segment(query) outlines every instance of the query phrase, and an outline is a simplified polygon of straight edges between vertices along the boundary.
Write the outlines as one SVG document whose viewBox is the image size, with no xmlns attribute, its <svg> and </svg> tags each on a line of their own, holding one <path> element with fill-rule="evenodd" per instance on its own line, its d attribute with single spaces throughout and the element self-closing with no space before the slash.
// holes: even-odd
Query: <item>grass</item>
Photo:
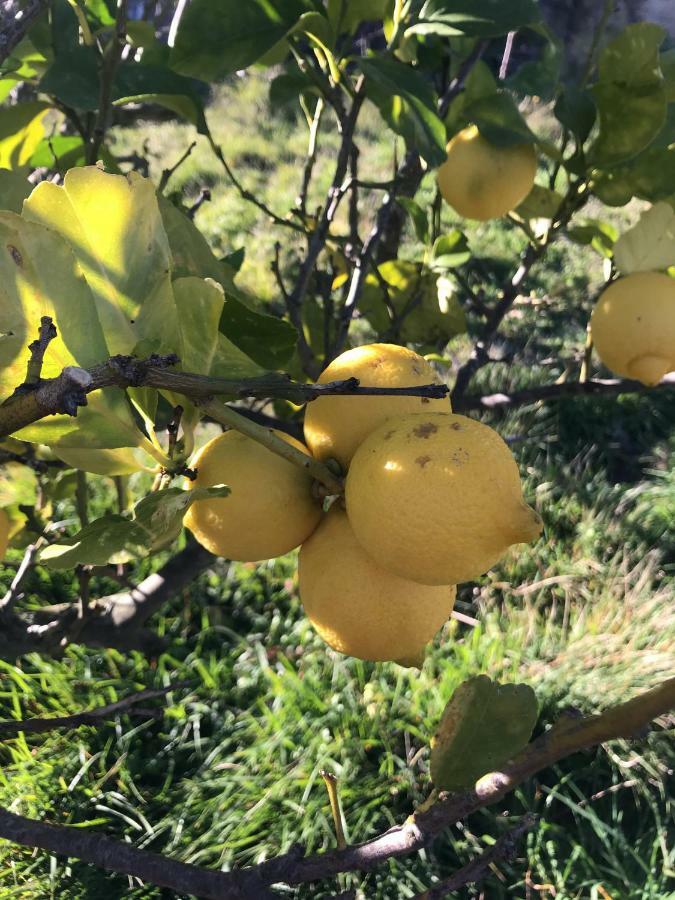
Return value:
<svg viewBox="0 0 675 900">
<path fill-rule="evenodd" d="M 428 746 L 447 698 L 462 680 L 478 673 L 533 685 L 541 708 L 540 730 L 570 704 L 587 712 L 651 687 L 674 669 L 675 482 L 672 398 L 663 395 L 577 400 L 486 417 L 510 442 L 524 476 L 526 492 L 545 520 L 545 537 L 533 547 L 517 548 L 478 583 L 460 586 L 458 610 L 478 620 L 474 628 L 451 620 L 438 636 L 420 671 L 348 659 L 326 649 L 303 616 L 296 593 L 294 556 L 256 567 L 218 563 L 154 620 L 156 628 L 171 638 L 171 651 L 157 660 L 70 647 L 62 660 L 26 659 L 18 666 L 0 664 L 0 718 L 66 713 L 113 700 L 142 687 L 187 679 L 190 689 L 174 693 L 161 719 L 123 717 L 96 729 L 5 741 L 0 746 L 0 803 L 23 814 L 105 831 L 186 861 L 227 868 L 268 858 L 300 840 L 311 851 L 335 845 L 320 769 L 336 772 L 350 840 L 361 840 L 404 818 L 428 791 Z M 469 860 L 528 809 L 543 817 L 516 859 L 495 869 L 482 888 L 466 888 L 461 897 L 653 900 L 671 897 L 675 863 L 672 787 L 675 756 L 672 733 L 655 731 L 638 742 L 619 742 L 574 756 L 521 788 L 498 808 L 480 812 L 447 833 L 425 852 L 365 876 L 345 876 L 338 884 L 379 900 L 411 897 Z M 580 359 L 592 294 L 600 282 L 601 263 L 589 250 L 561 241 L 530 281 L 531 291 L 505 323 L 501 352 L 506 362 L 483 369 L 476 389 L 489 391 L 554 380 Z M 209 120 L 241 180 L 282 214 L 293 204 L 306 137 L 303 127 L 288 114 L 270 114 L 262 75 L 235 80 L 214 100 Z M 200 143 L 170 184 L 190 199 L 210 185 L 214 201 L 201 207 L 197 220 L 219 253 L 247 247 L 241 282 L 262 301 L 277 299 L 268 264 L 277 233 L 225 182 L 213 156 Z M 163 898 L 169 893 L 40 852 L 0 844 L 0 898 Z M 115 132 L 119 152 L 148 147 L 154 176 L 180 156 L 194 134 L 186 125 L 140 125 Z M 472 248 L 492 274 L 505 277 L 523 240 L 517 231 L 492 223 L 469 230 Z M 389 173 L 394 155 L 372 113 L 360 138 L 362 171 L 377 179 Z M 29 602 L 73 597 L 75 585 L 69 575 L 30 582 Z M 321 187 L 329 181 L 336 140 L 326 132 L 317 164 Z M 335 894 L 338 881 L 285 893 L 303 900 Z M 449 346 L 451 358 L 465 355 L 468 341 L 460 337 Z M 54 501 L 59 519 L 73 516 L 71 500 Z M 633 207 L 612 217 L 622 227 L 637 215 Z M 104 507 L 108 489 L 102 480 L 95 502 Z M 431 198 L 433 181 L 426 179 L 421 196 Z M 293 240 L 282 234 L 289 264 Z"/>
</svg>

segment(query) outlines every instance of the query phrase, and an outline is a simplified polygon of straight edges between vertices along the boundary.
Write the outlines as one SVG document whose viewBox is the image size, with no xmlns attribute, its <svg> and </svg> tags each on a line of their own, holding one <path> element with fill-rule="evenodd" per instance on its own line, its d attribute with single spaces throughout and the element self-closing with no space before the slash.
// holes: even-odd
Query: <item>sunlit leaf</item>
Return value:
<svg viewBox="0 0 675 900">
<path fill-rule="evenodd" d="M 180 535 L 183 518 L 192 502 L 210 497 L 226 497 L 230 491 L 225 485 L 211 488 L 199 488 L 187 491 L 176 487 L 150 494 L 136 504 L 130 516 L 108 515 L 96 520 L 72 537 L 44 548 L 40 554 L 40 562 L 52 569 L 66 569 L 79 565 L 105 565 L 109 563 L 125 561 L 137 556 L 144 556 L 169 544 Z"/>
<path fill-rule="evenodd" d="M 440 165 L 446 158 L 446 137 L 445 128 L 436 111 L 436 98 L 425 77 L 405 63 L 383 57 L 359 59 L 359 65 L 367 77 L 367 93 L 377 106 L 383 118 L 394 132 L 403 136 L 409 145 L 417 148 L 424 159 L 432 166 Z"/>
<path fill-rule="evenodd" d="M 16 170 L 0 169 L 0 209 L 21 213 L 23 202 L 33 189 L 33 185 L 26 179 L 27 171 L 19 169 Z"/>
<path fill-rule="evenodd" d="M 50 108 L 48 104 L 35 101 L 31 101 L 0 109 L 0 168 L 13 169 L 20 167 L 28 163 L 33 153 L 45 134 L 43 122 L 45 116 Z"/>
<path fill-rule="evenodd" d="M 661 201 L 642 214 L 638 222 L 617 240 L 614 250 L 615 264 L 624 276 L 633 272 L 663 270 L 675 264 L 675 209 L 668 203 Z"/>
<path fill-rule="evenodd" d="M 486 38 L 499 36 L 540 21 L 541 14 L 536 0 L 454 0 L 427 0 L 422 7 L 417 22 L 408 29 L 408 33 L 427 34 L 435 34 L 448 37 L 463 35 Z"/>
<path fill-rule="evenodd" d="M 533 689 L 523 684 L 499 684 L 483 675 L 465 680 L 455 691 L 445 709 L 431 748 L 431 775 L 434 785 L 440 790 L 455 791 L 471 787 L 485 774 L 496 770 L 527 745 L 537 719 L 538 712 L 536 699 Z"/>
</svg>

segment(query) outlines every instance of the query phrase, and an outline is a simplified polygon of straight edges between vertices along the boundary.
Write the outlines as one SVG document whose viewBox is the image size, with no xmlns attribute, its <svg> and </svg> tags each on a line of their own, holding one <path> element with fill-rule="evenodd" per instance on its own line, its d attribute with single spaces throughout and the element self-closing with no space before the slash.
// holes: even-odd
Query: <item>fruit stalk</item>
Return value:
<svg viewBox="0 0 675 900">
<path fill-rule="evenodd" d="M 303 453 L 276 435 L 273 430 L 252 421 L 225 404 L 212 399 L 199 404 L 203 413 L 220 424 L 233 428 L 261 444 L 273 452 L 303 469 L 328 489 L 333 494 L 342 494 L 344 487 L 343 481 L 335 475 L 327 466 L 310 456 Z"/>
</svg>

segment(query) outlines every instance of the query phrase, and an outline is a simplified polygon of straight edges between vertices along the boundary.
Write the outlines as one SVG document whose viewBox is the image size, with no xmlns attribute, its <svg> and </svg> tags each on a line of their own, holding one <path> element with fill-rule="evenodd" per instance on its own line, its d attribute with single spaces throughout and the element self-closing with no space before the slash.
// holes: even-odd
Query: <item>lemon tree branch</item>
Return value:
<svg viewBox="0 0 675 900">
<path fill-rule="evenodd" d="M 25 846 L 36 847 L 96 865 L 107 870 L 138 876 L 150 883 L 204 898 L 267 898 L 278 896 L 269 890 L 270 885 L 282 883 L 296 885 L 312 882 L 350 871 L 368 871 L 390 859 L 409 855 L 422 849 L 444 830 L 477 810 L 496 802 L 541 770 L 574 753 L 617 738 L 633 738 L 640 735 L 649 724 L 675 707 L 675 677 L 649 691 L 596 715 L 584 717 L 566 716 L 507 763 L 500 772 L 492 773 L 479 781 L 474 789 L 451 795 L 441 794 L 437 800 L 399 825 L 363 844 L 305 857 L 300 846 L 279 857 L 245 869 L 227 872 L 204 869 L 139 849 L 96 832 L 40 822 L 0 809 L 0 837 Z M 460 870 L 460 886 L 480 874 L 479 859 L 469 872 Z M 521 826 L 530 827 L 530 820 L 523 820 Z"/>
</svg>

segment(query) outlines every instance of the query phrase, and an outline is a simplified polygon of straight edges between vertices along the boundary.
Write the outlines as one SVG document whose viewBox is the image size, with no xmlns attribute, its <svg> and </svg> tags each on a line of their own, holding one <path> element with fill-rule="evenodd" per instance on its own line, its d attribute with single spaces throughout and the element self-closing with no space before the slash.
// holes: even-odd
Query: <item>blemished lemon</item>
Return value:
<svg viewBox="0 0 675 900">
<path fill-rule="evenodd" d="M 283 555 L 301 544 L 315 529 L 321 517 L 321 507 L 313 498 L 311 492 L 312 480 L 301 468 L 289 462 L 258 443 L 233 429 L 213 439 L 198 452 L 191 465 L 197 469 L 197 478 L 187 486 L 202 487 L 227 484 L 232 492 L 226 497 L 203 500 L 193 503 L 183 522 L 200 543 L 213 554 L 239 561 L 259 561 Z M 300 442 L 281 432 L 274 433 L 307 454 L 306 449 Z"/>
<path fill-rule="evenodd" d="M 0 560 L 4 559 L 7 551 L 11 526 L 10 520 L 4 509 L 0 509 Z"/>
<path fill-rule="evenodd" d="M 537 166 L 537 160 L 533 145 L 526 143 L 506 147 L 493 145 L 472 125 L 462 130 L 451 139 L 447 146 L 447 160 L 438 168 L 437 177 L 439 189 L 444 199 L 463 217 L 483 221 L 503 216 L 523 201 L 533 187 Z"/>
<path fill-rule="evenodd" d="M 542 529 L 541 517 L 523 501 L 518 467 L 506 444 L 493 428 L 459 414 L 413 414 L 386 422 L 366 439 L 355 455 L 346 481 L 346 509 L 356 537 L 368 554 L 386 570 L 421 584 L 444 584 L 468 581 L 486 572 L 512 544 L 533 540 Z"/>
<path fill-rule="evenodd" d="M 618 279 L 602 292 L 591 316 L 591 332 L 594 345 L 602 362 L 616 374 L 638 380 L 646 385 L 656 385 L 667 372 L 675 370 L 675 279 L 658 272 L 637 272 Z"/>
<path fill-rule="evenodd" d="M 455 585 L 435 586 L 416 584 L 383 569 L 367 555 L 354 536 L 345 512 L 337 502 L 330 509 L 317 529 L 302 546 L 299 556 L 299 592 L 306 614 L 321 637 L 337 651 L 369 661 L 396 661 L 406 664 L 418 661 L 424 647 L 448 618 L 454 605 L 456 590 Z"/>
<path fill-rule="evenodd" d="M 346 469 L 358 447 L 367 436 L 384 421 L 394 416 L 423 411 L 451 412 L 449 398 L 436 399 L 407 396 L 334 396 L 321 397 L 308 404 L 305 415 L 304 433 L 307 444 L 313 455 L 321 460 L 334 458 Z M 356 377 L 364 387 L 391 387 L 418 386 L 440 382 L 430 363 L 418 354 L 402 346 L 384 343 L 375 343 L 348 350 L 331 362 L 318 379 L 319 384 Z"/>
</svg>

